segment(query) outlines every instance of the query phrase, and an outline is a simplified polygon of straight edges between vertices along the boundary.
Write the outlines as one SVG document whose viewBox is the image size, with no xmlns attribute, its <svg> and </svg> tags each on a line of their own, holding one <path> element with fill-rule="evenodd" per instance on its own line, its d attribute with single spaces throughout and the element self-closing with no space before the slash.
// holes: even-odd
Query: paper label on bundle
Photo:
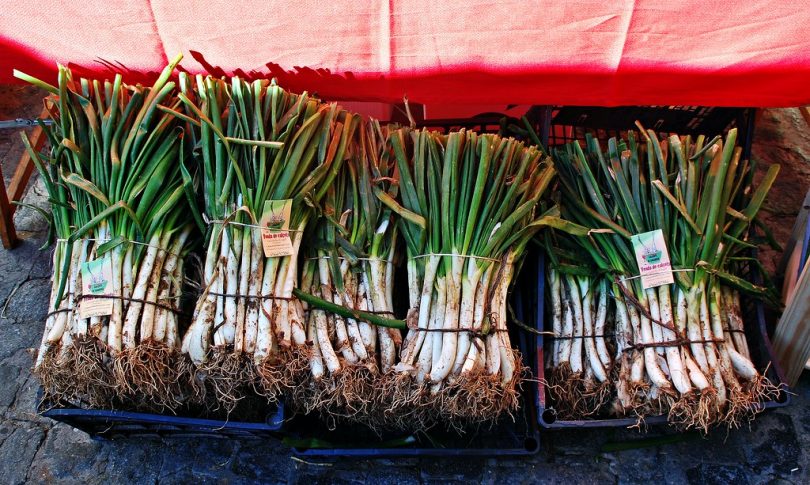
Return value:
<svg viewBox="0 0 810 485">
<path fill-rule="evenodd" d="M 674 283 L 672 269 L 669 256 L 664 237 L 663 231 L 659 229 L 654 231 L 633 235 L 631 238 L 639 269 L 643 288 L 646 289 Z"/>
<path fill-rule="evenodd" d="M 114 299 L 105 297 L 114 296 L 112 262 L 110 252 L 100 258 L 83 263 L 81 268 L 82 292 L 82 298 L 79 303 L 79 312 L 82 319 L 93 317 L 112 315 Z"/>
<path fill-rule="evenodd" d="M 286 199 L 284 200 L 269 200 L 265 202 L 262 216 L 260 222 L 262 237 L 262 242 L 264 253 L 266 257 L 277 257 L 293 255 L 294 252 L 289 230 L 289 224 L 291 213 L 292 199 Z"/>
</svg>

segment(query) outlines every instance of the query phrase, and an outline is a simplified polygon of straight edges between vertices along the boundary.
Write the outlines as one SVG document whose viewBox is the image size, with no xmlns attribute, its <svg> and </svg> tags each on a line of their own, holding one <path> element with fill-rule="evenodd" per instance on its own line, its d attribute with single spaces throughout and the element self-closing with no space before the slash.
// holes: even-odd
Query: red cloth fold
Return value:
<svg viewBox="0 0 810 485">
<path fill-rule="evenodd" d="M 650 0 L 500 1 L 466 0 L 265 1 L 87 0 L 80 2 L 54 0 L 45 10 L 41 4 L 13 0 L 4 4 L 0 24 L 0 82 L 13 82 L 12 69 L 18 69 L 53 83 L 56 62 L 72 65 L 80 74 L 107 78 L 117 71 L 125 72 L 127 82 L 148 81 L 178 52 L 186 54 L 181 66 L 190 72 L 241 73 L 250 76 L 276 76 L 286 88 L 316 92 L 325 98 L 399 102 L 405 93 L 413 101 L 428 103 L 512 103 L 593 105 L 662 104 L 729 106 L 796 106 L 810 103 L 810 19 L 810 9 L 801 1 L 736 2 L 720 0 L 664 2 Z"/>
</svg>

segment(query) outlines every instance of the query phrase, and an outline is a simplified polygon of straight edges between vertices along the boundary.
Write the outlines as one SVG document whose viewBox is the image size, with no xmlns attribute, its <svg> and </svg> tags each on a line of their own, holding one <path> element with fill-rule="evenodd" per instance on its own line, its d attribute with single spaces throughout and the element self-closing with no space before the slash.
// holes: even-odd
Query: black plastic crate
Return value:
<svg viewBox="0 0 810 485">
<path fill-rule="evenodd" d="M 290 429 L 285 429 L 285 443 L 291 446 L 294 454 L 298 456 L 321 457 L 362 457 L 443 456 L 447 457 L 458 456 L 522 456 L 535 454 L 539 451 L 540 439 L 533 413 L 520 412 L 513 423 L 509 418 L 502 420 L 492 428 L 484 427 L 478 430 L 467 430 L 462 434 L 443 429 L 417 433 L 397 432 L 386 432 L 379 436 L 360 425 L 339 425 L 331 431 L 315 417 L 307 416 L 297 416 L 290 422 Z M 522 409 L 528 401 L 526 396 L 523 400 Z"/>
<path fill-rule="evenodd" d="M 763 410 L 787 406 L 791 400 L 783 374 L 775 357 L 766 326 L 764 305 L 761 301 L 743 297 L 742 306 L 746 337 L 752 361 L 760 372 L 767 370 L 766 375 L 774 384 L 782 383 L 778 399 L 762 403 Z M 547 429 L 580 428 L 631 427 L 639 424 L 635 417 L 570 420 L 559 420 L 543 383 L 545 378 L 544 338 L 542 334 L 537 336 L 536 373 L 539 383 L 536 397 L 538 422 L 541 427 Z M 546 271 L 544 259 L 539 257 L 536 263 L 536 271 L 535 294 L 538 295 L 533 316 L 536 328 L 551 331 L 551 323 L 545 312 L 545 289 Z M 663 415 L 644 417 L 644 425 L 667 425 L 667 417 Z M 761 283 L 761 278 L 755 267 L 750 267 L 747 277 L 755 283 Z"/>
<path fill-rule="evenodd" d="M 222 419 L 210 419 L 161 414 L 115 410 L 84 409 L 73 407 L 52 407 L 38 410 L 41 415 L 69 425 L 87 433 L 95 439 L 150 438 L 185 437 L 202 437 L 256 439 L 276 438 L 285 420 L 285 407 L 280 401 L 277 406 L 269 406 L 265 421 L 253 422 L 244 422 Z"/>
<path fill-rule="evenodd" d="M 612 137 L 624 137 L 628 130 L 637 131 L 635 122 L 639 121 L 647 129 L 652 129 L 664 137 L 671 134 L 686 135 L 697 135 L 702 134 L 708 137 L 723 135 L 732 128 L 738 128 L 738 142 L 743 148 L 743 158 L 750 156 L 750 144 L 752 139 L 755 110 L 748 108 L 727 108 L 692 106 L 628 106 L 611 108 L 593 107 L 564 106 L 551 109 L 548 139 L 549 147 L 560 146 L 570 142 L 583 140 L 586 133 L 590 133 L 603 142 Z"/>
</svg>

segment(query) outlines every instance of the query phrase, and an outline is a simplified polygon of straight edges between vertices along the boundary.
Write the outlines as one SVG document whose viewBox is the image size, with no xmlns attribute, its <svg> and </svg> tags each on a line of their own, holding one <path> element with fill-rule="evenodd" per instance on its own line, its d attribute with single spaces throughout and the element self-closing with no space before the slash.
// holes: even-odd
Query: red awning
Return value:
<svg viewBox="0 0 810 485">
<path fill-rule="evenodd" d="M 0 82 L 12 82 L 13 67 L 53 82 L 56 62 L 72 64 L 81 74 L 108 77 L 115 71 L 128 72 L 125 81 L 147 80 L 178 52 L 186 54 L 181 66 L 189 71 L 274 76 L 288 89 L 314 91 L 326 99 L 400 101 L 404 93 L 413 101 L 428 103 L 514 103 L 594 105 L 661 104 L 731 106 L 793 106 L 810 104 L 810 9 L 804 1 L 731 2 L 727 0 L 695 0 L 668 2 L 649 0 L 504 1 L 456 0 L 324 1 L 138 0 L 56 0 L 51 3 L 13 1 L 4 3 L 0 17 Z"/>
</svg>

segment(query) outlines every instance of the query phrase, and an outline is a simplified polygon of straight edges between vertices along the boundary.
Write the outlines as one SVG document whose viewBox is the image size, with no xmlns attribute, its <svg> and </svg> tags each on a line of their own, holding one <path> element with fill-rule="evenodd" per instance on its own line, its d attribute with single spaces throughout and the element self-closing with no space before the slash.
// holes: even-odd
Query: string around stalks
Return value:
<svg viewBox="0 0 810 485">
<path fill-rule="evenodd" d="M 669 273 L 684 272 L 694 272 L 697 270 L 694 268 L 679 268 L 673 269 L 671 268 L 667 270 L 653 272 L 642 275 L 641 274 L 632 276 L 622 277 L 617 278 L 622 282 L 629 281 L 641 278 L 645 276 L 655 276 Z"/>
<path fill-rule="evenodd" d="M 216 292 L 208 291 L 206 295 L 220 296 L 225 298 L 244 299 L 270 300 L 290 301 L 294 301 L 296 299 L 292 297 L 277 296 L 272 294 L 262 295 L 250 295 L 232 294 Z"/>
<path fill-rule="evenodd" d="M 77 303 L 85 299 L 117 299 L 123 301 L 133 302 L 151 305 L 182 316 L 190 316 L 190 314 L 174 307 L 156 302 L 117 295 L 80 295 L 76 297 Z M 46 319 L 56 314 L 70 312 L 79 311 L 78 306 L 73 308 L 63 308 L 52 311 L 46 314 Z M 174 296 L 176 297 L 160 298 L 163 299 L 168 300 L 180 298 L 180 296 Z"/>
<path fill-rule="evenodd" d="M 474 255 L 470 255 L 447 253 L 425 253 L 427 254 L 416 255 L 409 258 L 411 260 L 419 259 L 423 258 L 436 256 L 439 257 L 458 257 L 466 259 L 476 259 L 490 261 L 499 263 L 503 261 L 500 259 Z"/>
<path fill-rule="evenodd" d="M 115 299 L 123 301 L 133 302 L 151 305 L 171 312 L 178 315 L 187 316 L 192 316 L 188 313 L 168 305 L 156 302 L 117 295 L 79 295 L 76 300 L 79 301 L 86 299 Z M 71 311 L 75 309 L 67 309 Z"/>
<path fill-rule="evenodd" d="M 616 336 L 616 333 L 609 333 L 594 335 L 589 335 L 567 336 L 557 335 L 552 332 L 545 332 L 544 335 L 549 335 L 548 340 L 574 340 L 592 338 L 607 338 Z"/>
<path fill-rule="evenodd" d="M 677 330 L 673 325 L 669 325 L 660 320 L 653 317 L 649 309 L 645 306 L 633 295 L 630 292 L 619 277 L 616 280 L 617 285 L 621 291 L 624 298 L 628 301 L 647 318 L 652 322 L 677 334 Z"/>
<path fill-rule="evenodd" d="M 362 261 L 377 261 L 389 264 L 393 264 L 393 261 L 379 258 L 357 257 L 353 260 Z M 312 261 L 324 259 L 328 260 L 332 258 L 329 256 L 319 256 L 317 257 L 309 257 L 304 259 L 307 261 Z M 350 260 L 349 258 L 338 257 L 338 261 L 345 261 Z"/>
<path fill-rule="evenodd" d="M 488 332 L 484 333 L 484 332 L 471 329 L 467 329 L 457 328 L 453 329 L 437 328 L 432 329 L 428 328 L 414 328 L 410 330 L 418 332 L 420 331 L 425 332 L 448 333 L 468 333 L 474 337 L 478 338 L 482 340 L 491 334 L 499 332 L 504 332 L 509 331 L 505 329 L 491 328 Z"/>
<path fill-rule="evenodd" d="M 204 216 L 204 220 L 208 225 L 212 225 L 219 224 L 224 226 L 229 225 L 234 225 L 243 227 L 254 228 L 262 230 L 266 230 L 278 233 L 288 232 L 291 233 L 302 233 L 306 231 L 302 230 L 290 228 L 286 229 L 278 229 L 270 228 L 255 224 L 244 223 L 233 221 L 227 219 L 216 219 L 212 220 Z"/>
<path fill-rule="evenodd" d="M 692 340 L 684 338 L 680 338 L 678 339 L 660 342 L 640 343 L 631 344 L 622 351 L 626 352 L 634 350 L 640 351 L 652 347 L 678 347 L 696 343 L 700 344 L 711 343 L 722 343 L 726 342 L 726 338 L 720 339 L 706 339 Z"/>
</svg>

